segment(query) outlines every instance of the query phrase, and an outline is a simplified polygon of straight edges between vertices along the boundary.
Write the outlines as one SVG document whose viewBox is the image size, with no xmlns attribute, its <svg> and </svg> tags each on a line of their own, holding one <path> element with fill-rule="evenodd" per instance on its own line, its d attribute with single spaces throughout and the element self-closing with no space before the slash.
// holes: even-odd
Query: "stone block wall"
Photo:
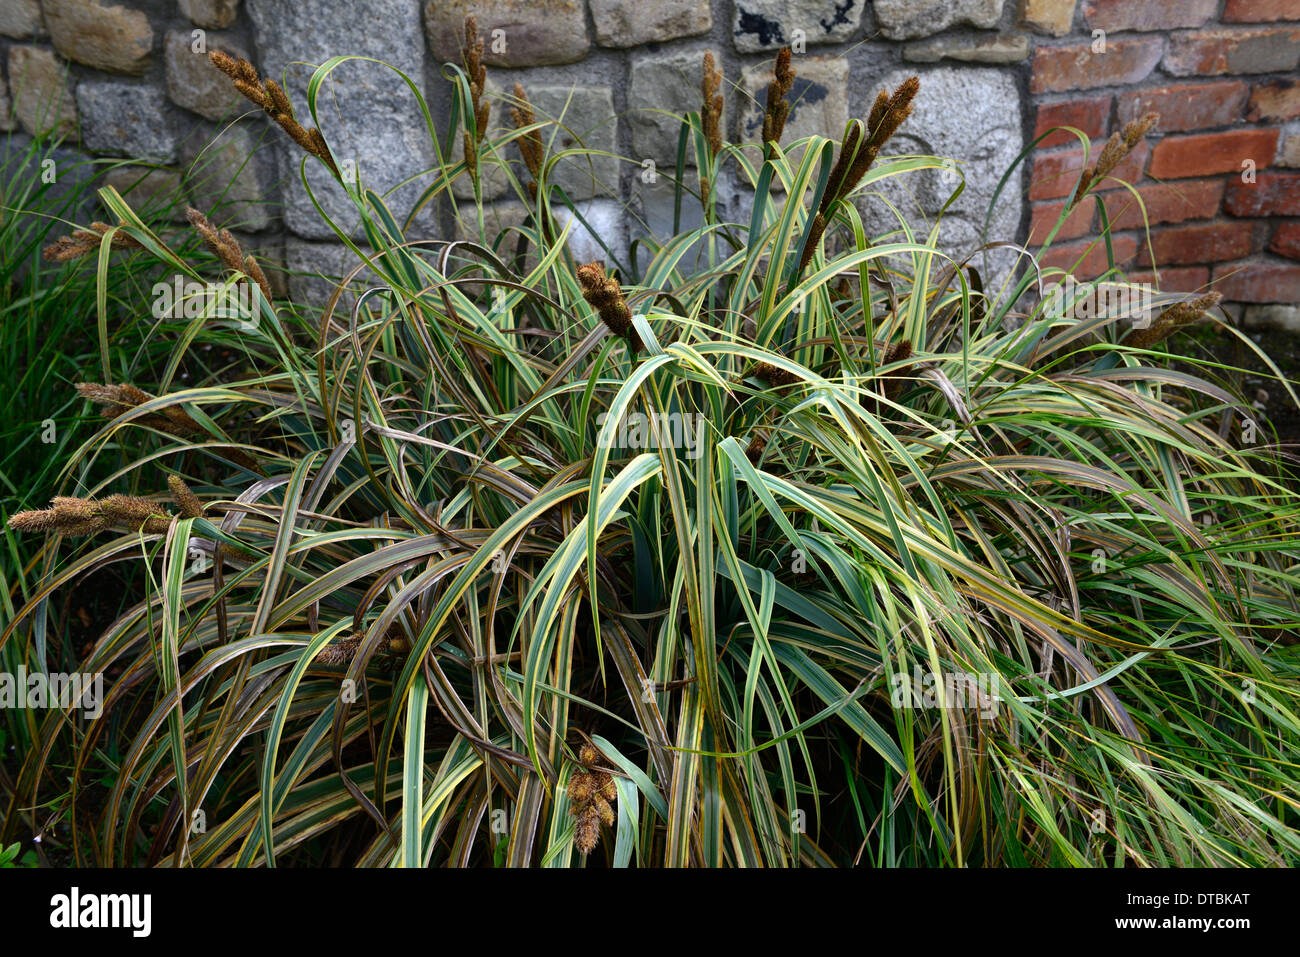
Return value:
<svg viewBox="0 0 1300 957">
<path fill-rule="evenodd" d="M 451 101 L 442 63 L 458 59 L 463 17 L 477 15 L 494 95 L 522 83 L 541 118 L 558 118 L 553 149 L 579 142 L 615 155 L 567 162 L 555 177 L 612 247 L 671 227 L 673 196 L 666 177 L 646 177 L 647 164 L 673 165 L 678 127 L 665 113 L 699 109 L 701 56 L 711 49 L 725 72 L 726 125 L 732 141 L 757 141 L 762 100 L 776 49 L 793 44 L 798 77 L 785 141 L 813 132 L 839 137 L 848 117 L 864 115 L 876 91 L 916 72 L 923 82 L 914 115 L 890 147 L 953 157 L 968 185 L 945 217 L 944 245 L 956 254 L 978 245 L 1001 173 L 1041 134 L 1056 124 L 1082 128 L 1096 149 L 1128 120 L 1150 109 L 1162 114 L 1158 128 L 1116 173 L 1135 184 L 1153 224 L 1149 244 L 1131 194 L 1112 181 L 1104 187 L 1119 263 L 1149 280 L 1153 253 L 1164 289 L 1218 288 L 1255 318 L 1297 318 L 1300 274 L 1300 0 L 426 0 L 0 0 L 0 130 L 14 139 L 61 130 L 84 155 L 131 158 L 145 165 L 113 169 L 108 180 L 142 198 L 177 190 L 233 227 L 252 249 L 297 271 L 335 273 L 348 258 L 302 186 L 304 172 L 323 208 L 347 231 L 357 227 L 347 197 L 237 96 L 202 54 L 213 46 L 249 58 L 266 75 L 281 77 L 301 113 L 311 66 L 339 53 L 373 57 L 397 66 L 426 98 L 441 136 Z M 434 155 L 420 103 L 401 76 L 371 63 L 351 61 L 336 69 L 318 117 L 336 155 L 382 193 L 432 165 Z M 1041 141 L 1004 188 L 988 232 L 992 239 L 1042 239 L 1062 208 L 1085 161 L 1075 136 L 1059 132 Z M 927 171 L 887 185 L 882 192 L 916 223 L 937 214 L 954 185 L 949 171 Z M 1087 247 L 1099 223 L 1090 201 L 1065 224 L 1049 261 L 1087 276 L 1104 267 L 1104 253 Z M 519 218 L 500 170 L 484 176 L 489 222 L 508 223 Z M 432 237 L 465 233 L 449 203 L 421 210 L 414 233 Z M 391 205 L 405 214 L 428 179 L 395 189 Z M 730 214 L 743 210 L 744 192 L 728 181 L 717 185 Z M 320 284 L 297 276 L 288 289 L 303 298 L 319 294 Z M 889 217 L 883 202 L 864 201 L 864 212 Z M 497 102 L 492 123 L 508 123 L 508 106 Z M 580 233 L 581 253 L 599 251 Z"/>
</svg>

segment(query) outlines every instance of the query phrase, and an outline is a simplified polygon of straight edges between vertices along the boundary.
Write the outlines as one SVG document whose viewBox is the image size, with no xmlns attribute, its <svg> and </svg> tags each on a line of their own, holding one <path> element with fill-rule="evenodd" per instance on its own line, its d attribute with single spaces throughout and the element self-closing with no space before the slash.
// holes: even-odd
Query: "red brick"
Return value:
<svg viewBox="0 0 1300 957">
<path fill-rule="evenodd" d="M 1159 132 L 1173 132 L 1202 129 L 1233 124 L 1240 121 L 1249 90 L 1244 82 L 1236 80 L 1202 83 L 1180 83 L 1120 94 L 1118 117 L 1120 123 L 1126 123 L 1150 112 L 1157 112 L 1160 118 L 1156 128 Z"/>
<path fill-rule="evenodd" d="M 1104 53 L 1093 53 L 1091 42 L 1064 46 L 1040 46 L 1035 50 L 1030 88 L 1033 93 L 1054 92 L 1117 85 L 1128 85 L 1138 82 L 1150 74 L 1160 60 L 1163 47 L 1161 38 L 1107 40 Z"/>
<path fill-rule="evenodd" d="M 1269 22 L 1281 20 L 1300 20 L 1300 0 L 1227 0 L 1222 18 L 1223 22 Z"/>
<path fill-rule="evenodd" d="M 1224 206 L 1225 210 L 1233 216 L 1273 216 L 1278 215 L 1295 216 L 1300 215 L 1300 173 L 1261 173 L 1254 183 L 1242 182 L 1239 177 L 1233 179 L 1228 186 Z"/>
<path fill-rule="evenodd" d="M 1183 267 L 1161 269 L 1159 273 L 1149 272 L 1131 274 L 1127 277 L 1131 283 L 1149 283 L 1155 286 L 1158 290 L 1166 292 L 1196 292 L 1205 288 L 1210 282 L 1210 268 L 1203 266 Z"/>
<path fill-rule="evenodd" d="M 1286 222 L 1278 225 L 1274 233 L 1269 249 L 1274 252 L 1292 259 L 1300 260 L 1300 222 Z"/>
<path fill-rule="evenodd" d="M 1071 195 L 1084 165 L 1083 149 L 1075 149 L 1036 154 L 1029 196 L 1031 200 L 1062 198 Z M 1116 179 L 1133 184 L 1141 179 L 1150 150 L 1145 140 L 1140 142 L 1096 190 L 1103 191 L 1120 187 Z M 1105 142 L 1099 141 L 1094 143 L 1088 159 L 1089 166 L 1095 163 Z"/>
<path fill-rule="evenodd" d="M 1064 209 L 1065 201 L 1035 204 L 1032 209 L 1031 227 L 1028 242 L 1033 243 L 1040 243 L 1046 240 Z M 1091 200 L 1078 205 L 1068 217 L 1056 235 L 1054 241 L 1073 239 L 1090 234 L 1095 213 L 1095 205 Z"/>
<path fill-rule="evenodd" d="M 1175 76 L 1283 72 L 1293 71 L 1300 60 L 1300 28 L 1241 28 L 1191 31 L 1169 37 L 1169 49 L 1164 59 L 1164 69 Z"/>
<path fill-rule="evenodd" d="M 1043 257 L 1041 265 L 1069 270 L 1078 278 L 1093 279 L 1109 269 L 1105 245 L 1101 240 L 1091 241 L 1081 241 L 1051 248 Z M 1137 251 L 1137 240 L 1132 235 L 1122 234 L 1111 238 L 1116 265 L 1122 268 L 1131 262 Z M 1081 256 L 1083 260 L 1075 267 Z"/>
<path fill-rule="evenodd" d="M 1212 218 L 1217 214 L 1226 186 L 1222 179 L 1171 182 L 1167 183 L 1146 184 L 1137 188 L 1145 208 L 1147 220 L 1151 225 L 1182 222 L 1187 220 Z M 1143 228 L 1143 211 L 1129 191 L 1124 190 L 1109 195 L 1106 203 L 1112 229 L 1118 230 Z"/>
<path fill-rule="evenodd" d="M 1139 266 L 1152 265 L 1152 247 L 1156 264 L 1161 266 L 1217 262 L 1238 259 L 1257 251 L 1258 245 L 1256 238 L 1258 231 L 1255 222 L 1208 223 L 1164 228 L 1153 232 L 1151 246 L 1143 244 L 1139 257 Z"/>
<path fill-rule="evenodd" d="M 1158 179 L 1184 178 L 1242 171 L 1243 160 L 1252 159 L 1258 169 L 1269 165 L 1276 152 L 1278 133 L 1276 129 L 1252 129 L 1190 136 L 1173 136 L 1162 139 L 1152 151 L 1150 175 Z"/>
<path fill-rule="evenodd" d="M 1214 288 L 1222 293 L 1226 300 L 1236 302 L 1271 303 L 1300 303 L 1300 265 L 1268 263 L 1251 263 L 1216 266 Z"/>
<path fill-rule="evenodd" d="M 1108 93 L 1102 96 L 1069 100 L 1063 102 L 1039 105 L 1036 119 L 1035 138 L 1055 127 L 1075 127 L 1088 136 L 1090 141 L 1107 134 L 1111 97 Z M 1060 129 L 1044 139 L 1038 144 L 1040 148 L 1077 144 L 1077 135 Z"/>
<path fill-rule="evenodd" d="M 1217 0 L 1091 0 L 1083 5 L 1088 28 L 1109 31 L 1137 30 L 1142 31 L 1161 31 L 1183 27 L 1200 27 L 1214 16 L 1218 5 Z"/>
<path fill-rule="evenodd" d="M 1300 81 L 1292 79 L 1279 79 L 1257 86 L 1251 96 L 1247 120 L 1252 122 L 1263 121 L 1282 121 L 1300 117 Z"/>
</svg>

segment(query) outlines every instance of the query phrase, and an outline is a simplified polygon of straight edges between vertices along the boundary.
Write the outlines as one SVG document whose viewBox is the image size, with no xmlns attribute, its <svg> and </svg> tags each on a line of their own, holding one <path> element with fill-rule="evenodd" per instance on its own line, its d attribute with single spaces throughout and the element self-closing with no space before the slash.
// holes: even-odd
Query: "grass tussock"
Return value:
<svg viewBox="0 0 1300 957">
<path fill-rule="evenodd" d="M 448 66 L 465 157 L 432 170 L 421 203 L 444 203 L 479 230 L 472 242 L 409 242 L 374 191 L 354 191 L 374 288 L 345 309 L 336 296 L 312 323 L 262 290 L 256 322 L 235 334 L 211 316 L 193 325 L 219 335 L 232 361 L 186 383 L 172 374 L 197 348 L 179 332 L 153 379 L 111 362 L 79 372 L 66 400 L 101 408 L 108 420 L 80 426 L 61 475 L 86 485 L 8 517 L 8 536 L 34 554 L 0 638 L 0 655 L 27 660 L 54 613 L 45 599 L 107 566 L 135 570 L 140 588 L 84 649 L 60 649 L 78 671 L 110 675 L 102 716 L 55 711 L 26 719 L 21 764 L 0 780 L 4 841 L 40 830 L 49 806 L 66 814 L 66 854 L 87 865 L 229 866 L 340 862 L 361 866 L 1257 866 L 1300 861 L 1296 788 L 1300 527 L 1288 456 L 1212 354 L 1197 354 L 1182 330 L 1206 316 L 1227 339 L 1214 295 L 1167 298 L 1145 328 L 1131 314 L 1064 315 L 1049 306 L 1054 272 L 1027 260 L 999 279 L 982 267 L 983 247 L 952 253 L 905 222 L 864 222 L 857 201 L 872 181 L 946 167 L 938 157 L 879 155 L 909 115 L 918 80 L 884 91 L 831 151 L 823 138 L 781 146 L 793 77 L 787 52 L 778 56 L 759 144 L 724 142 L 720 71 L 705 57 L 701 111 L 683 118 L 679 154 L 699 157 L 700 191 L 687 189 L 684 162 L 672 171 L 676 203 L 701 202 L 701 226 L 641 242 L 646 256 L 578 263 L 568 245 L 581 211 L 549 177 L 554 157 L 523 89 L 515 88 L 511 130 L 488 139 L 485 73 L 472 19 L 462 64 Z M 149 257 L 183 269 L 201 249 L 205 269 L 263 283 L 254 261 L 198 213 L 186 248 L 108 197 L 133 246 L 96 276 L 99 283 Z M 337 175 L 325 138 L 298 125 L 280 87 L 229 57 L 217 64 L 303 148 Z M 451 184 L 490 165 L 500 168 L 528 215 L 500 233 L 486 228 L 481 202 L 461 211 Z M 1150 126 L 1122 133 L 1078 182 L 1081 200 Z M 738 222 L 711 199 L 722 176 L 748 198 Z M 70 240 L 93 248 L 107 232 L 93 226 Z"/>
</svg>

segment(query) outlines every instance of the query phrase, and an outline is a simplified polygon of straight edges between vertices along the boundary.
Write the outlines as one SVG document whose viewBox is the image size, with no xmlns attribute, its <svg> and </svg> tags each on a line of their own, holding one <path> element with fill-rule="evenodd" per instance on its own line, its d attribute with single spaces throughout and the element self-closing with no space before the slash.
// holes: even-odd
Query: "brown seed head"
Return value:
<svg viewBox="0 0 1300 957">
<path fill-rule="evenodd" d="M 589 805 L 577 813 L 575 825 L 574 846 L 585 856 L 595 849 L 599 836 L 600 820 L 599 810 Z"/>
<path fill-rule="evenodd" d="M 184 518 L 200 518 L 203 513 L 203 505 L 201 501 L 193 492 L 180 476 L 174 474 L 168 476 L 167 483 L 173 499 Z"/>
<path fill-rule="evenodd" d="M 765 109 L 762 130 L 762 142 L 779 142 L 790 111 L 788 97 L 793 85 L 796 75 L 791 66 L 791 48 L 783 47 L 778 53 L 774 69 L 773 80 L 767 89 Z"/>
<path fill-rule="evenodd" d="M 544 159 L 544 148 L 539 129 L 535 129 L 516 140 L 517 144 L 526 167 L 535 181 L 539 179 Z M 515 129 L 524 129 L 537 123 L 535 113 L 522 85 L 516 81 L 513 88 L 513 92 L 517 105 L 511 107 L 511 114 Z"/>
<path fill-rule="evenodd" d="M 576 273 L 584 298 L 597 312 L 602 321 L 612 332 L 627 339 L 633 352 L 640 351 L 642 345 L 631 319 L 631 314 L 617 280 L 607 276 L 603 264 L 597 261 L 578 266 Z"/>
<path fill-rule="evenodd" d="M 1124 341 L 1124 345 L 1139 348 L 1149 348 L 1163 341 L 1180 328 L 1184 326 L 1198 321 L 1205 312 L 1219 304 L 1223 297 L 1220 292 L 1211 292 L 1192 300 L 1178 303 L 1165 310 L 1146 328 L 1133 330 Z"/>
<path fill-rule="evenodd" d="M 721 88 L 723 76 L 717 68 L 711 51 L 706 51 L 703 58 L 701 91 L 702 95 L 701 119 L 706 140 L 709 145 L 711 156 L 716 157 L 722 148 L 721 121 L 724 103 Z"/>
<path fill-rule="evenodd" d="M 751 375 L 766 382 L 771 386 L 777 388 L 785 388 L 800 381 L 799 377 L 783 368 L 764 362 L 757 362 L 751 371 Z"/>
</svg>

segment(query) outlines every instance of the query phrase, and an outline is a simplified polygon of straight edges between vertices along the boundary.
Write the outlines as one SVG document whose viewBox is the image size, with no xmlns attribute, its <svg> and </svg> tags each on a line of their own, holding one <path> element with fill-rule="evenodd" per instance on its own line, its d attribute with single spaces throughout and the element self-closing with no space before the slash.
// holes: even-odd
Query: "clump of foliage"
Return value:
<svg viewBox="0 0 1300 957">
<path fill-rule="evenodd" d="M 720 75 L 705 63 L 702 110 L 683 118 L 676 192 L 702 199 L 703 225 L 655 242 L 645 268 L 574 261 L 567 244 L 582 212 L 550 179 L 557 156 L 522 89 L 508 99 L 516 127 L 496 140 L 485 135 L 484 77 L 470 26 L 465 69 L 453 68 L 454 113 L 421 203 L 455 203 L 451 182 L 501 168 L 529 213 L 522 225 L 490 235 L 475 201 L 476 241 L 413 241 L 377 193 L 341 179 L 363 217 L 365 247 L 337 231 L 378 279 L 348 303 L 340 288 L 308 340 L 239 256 L 222 260 L 257 299 L 257 323 L 238 340 L 244 372 L 220 384 L 101 383 L 94 389 L 135 389 L 74 455 L 90 463 L 112 446 L 136 449 L 135 461 L 80 497 L 96 503 L 129 481 L 154 493 L 136 528 L 92 509 L 93 528 L 28 517 L 63 559 L 40 583 L 39 599 L 109 562 L 145 568 L 148 594 L 104 631 L 78 669 L 111 675 L 103 716 L 34 716 L 35 735 L 3 817 L 8 840 L 54 787 L 45 757 L 61 735 L 75 746 L 70 780 L 76 859 L 90 864 L 263 865 L 292 862 L 386 865 L 1271 865 L 1297 862 L 1297 509 L 1252 412 L 1205 361 L 1202 376 L 1170 369 L 1164 353 L 1178 327 L 1215 303 L 1170 303 L 1141 338 L 1112 315 L 1079 320 L 1049 310 L 1039 250 L 996 292 L 974 262 L 941 253 L 940 230 L 865 221 L 855 201 L 887 179 L 945 167 L 939 157 L 879 155 L 908 113 L 917 82 L 887 92 L 842 137 L 781 144 L 794 72 L 781 57 L 760 145 L 723 142 Z M 223 66 L 318 161 L 334 171 L 326 132 L 299 126 L 282 92 L 237 61 Z M 719 178 L 730 177 L 753 197 L 746 222 L 718 216 Z M 173 254 L 122 202 L 113 203 L 123 232 L 166 261 Z M 7 627 L 0 643 L 26 642 L 45 612 L 35 600 Z M 340 57 L 316 72 L 313 99 Z M 463 125 L 466 159 L 450 158 Z"/>
</svg>

